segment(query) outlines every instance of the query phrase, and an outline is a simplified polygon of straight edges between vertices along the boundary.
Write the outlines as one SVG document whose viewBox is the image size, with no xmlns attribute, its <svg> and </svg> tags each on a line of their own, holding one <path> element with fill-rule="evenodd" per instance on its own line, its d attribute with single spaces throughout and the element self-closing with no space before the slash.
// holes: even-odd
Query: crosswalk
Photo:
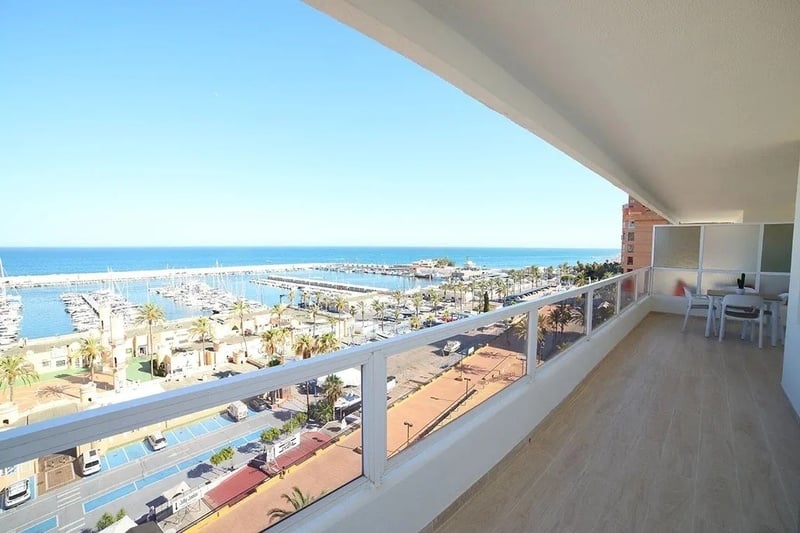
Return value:
<svg viewBox="0 0 800 533">
<path fill-rule="evenodd" d="M 59 513 L 61 513 L 70 507 L 82 501 L 80 487 L 75 487 L 57 494 L 57 508 Z M 84 530 L 86 526 L 84 516 L 74 521 L 59 526 L 58 531 L 62 533 L 72 533 Z"/>
</svg>

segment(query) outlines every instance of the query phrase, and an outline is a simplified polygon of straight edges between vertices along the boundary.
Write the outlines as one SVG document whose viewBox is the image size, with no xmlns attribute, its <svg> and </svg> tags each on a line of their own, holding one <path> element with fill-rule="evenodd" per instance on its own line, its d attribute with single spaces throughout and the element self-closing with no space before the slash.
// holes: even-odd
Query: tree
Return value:
<svg viewBox="0 0 800 533">
<path fill-rule="evenodd" d="M 270 356 L 276 353 L 285 340 L 284 332 L 283 328 L 272 328 L 261 333 L 262 349 L 263 351 Z"/>
<path fill-rule="evenodd" d="M 311 358 L 316 351 L 317 347 L 315 338 L 309 335 L 305 334 L 297 337 L 294 343 L 293 349 L 296 355 L 300 355 L 304 359 Z"/>
<path fill-rule="evenodd" d="M 304 493 L 296 486 L 294 486 L 290 495 L 285 493 L 280 496 L 293 508 L 291 510 L 287 510 L 280 508 L 274 508 L 268 511 L 270 521 L 281 520 L 302 509 L 314 502 L 316 498 Z M 324 495 L 324 491 L 320 496 L 320 497 Z"/>
<path fill-rule="evenodd" d="M 415 316 L 418 317 L 419 315 L 423 300 L 422 295 L 422 294 L 418 292 L 413 295 L 411 299 L 413 305 L 415 309 Z"/>
<path fill-rule="evenodd" d="M 266 444 L 274 442 L 280 438 L 282 432 L 277 428 L 271 427 L 261 433 L 260 438 L 261 442 Z"/>
<path fill-rule="evenodd" d="M 568 306 L 563 301 L 560 304 L 550 309 L 547 315 L 548 322 L 556 335 L 556 345 L 557 343 L 558 337 L 563 335 L 564 329 L 573 319 L 572 314 Z"/>
<path fill-rule="evenodd" d="M 380 300 L 376 299 L 371 302 L 372 309 L 375 311 L 377 317 L 381 323 L 381 331 L 385 330 L 384 329 L 383 319 L 385 313 L 386 307 L 385 303 Z"/>
<path fill-rule="evenodd" d="M 231 311 L 239 320 L 239 328 L 242 339 L 246 359 L 249 356 L 247 348 L 244 326 L 244 322 L 245 316 L 250 312 L 250 304 L 245 300 L 240 298 L 235 301 L 231 307 Z"/>
<path fill-rule="evenodd" d="M 88 364 L 90 372 L 90 381 L 94 382 L 95 373 L 94 372 L 95 363 L 102 358 L 104 348 L 98 338 L 94 337 L 80 339 L 79 356 Z"/>
<path fill-rule="evenodd" d="M 151 379 L 153 376 L 153 357 L 154 353 L 153 344 L 153 335 L 152 330 L 153 326 L 157 326 L 163 324 L 166 318 L 164 311 L 156 303 L 148 303 L 140 308 L 135 321 L 137 325 L 147 324 L 148 328 L 148 350 L 150 358 L 150 371 Z"/>
<path fill-rule="evenodd" d="M 362 335 L 364 326 L 365 318 L 366 303 L 363 299 L 358 302 L 358 307 L 360 311 L 361 316 L 362 328 Z"/>
<path fill-rule="evenodd" d="M 412 330 L 416 330 L 420 329 L 422 323 L 420 317 L 418 316 L 412 316 L 410 319 L 410 323 Z"/>
<path fill-rule="evenodd" d="M 209 340 L 212 334 L 212 326 L 210 320 L 206 317 L 200 317 L 193 321 L 190 330 L 189 329 L 190 334 L 199 339 L 201 343 L 201 351 L 198 363 L 198 366 L 202 366 L 204 358 L 206 341 Z"/>
<path fill-rule="evenodd" d="M 14 388 L 18 380 L 27 385 L 39 380 L 39 376 L 30 362 L 26 360 L 24 354 L 20 353 L 6 355 L 0 357 L 0 387 L 8 386 L 10 393 L 10 401 L 14 402 Z"/>
<path fill-rule="evenodd" d="M 323 385 L 323 393 L 327 402 L 334 407 L 336 401 L 344 395 L 344 384 L 341 378 L 334 374 L 332 374 L 327 376 Z"/>
<path fill-rule="evenodd" d="M 127 514 L 124 507 L 117 512 L 116 516 L 112 515 L 105 511 L 96 524 L 96 529 L 99 531 L 107 528 L 119 521 Z"/>
<path fill-rule="evenodd" d="M 214 454 L 210 457 L 210 461 L 213 466 L 218 466 L 226 461 L 232 461 L 234 457 L 234 451 L 232 447 L 229 446 L 222 449 L 218 452 Z"/>
<path fill-rule="evenodd" d="M 484 292 L 483 297 L 483 311 L 484 313 L 489 312 L 490 309 L 489 296 L 488 292 Z"/>
<path fill-rule="evenodd" d="M 312 324 L 312 336 L 315 335 L 316 318 L 319 311 L 319 305 L 315 303 L 309 306 L 307 310 L 311 318 Z"/>
<path fill-rule="evenodd" d="M 339 349 L 340 345 L 340 341 L 333 332 L 329 332 L 322 335 L 317 338 L 316 341 L 317 353 L 327 353 L 335 351 Z"/>
<path fill-rule="evenodd" d="M 396 307 L 400 307 L 402 304 L 405 298 L 405 294 L 401 291 L 400 290 L 396 290 L 391 292 L 391 296 L 395 301 L 395 303 Z"/>
<path fill-rule="evenodd" d="M 278 317 L 278 324 L 280 327 L 282 320 L 282 316 L 285 311 L 286 311 L 287 307 L 286 305 L 280 303 L 273 306 L 272 305 L 271 311 L 272 313 L 277 315 Z"/>
<path fill-rule="evenodd" d="M 339 337 L 343 336 L 341 330 L 341 323 L 342 321 L 341 316 L 348 307 L 348 303 L 347 299 L 340 295 L 334 301 L 334 306 L 337 312 L 340 316 L 339 325 L 340 323 L 340 328 Z"/>
<path fill-rule="evenodd" d="M 291 307 L 293 305 L 296 294 L 294 289 L 289 289 L 288 293 L 287 294 L 288 303 L 288 307 Z"/>
</svg>

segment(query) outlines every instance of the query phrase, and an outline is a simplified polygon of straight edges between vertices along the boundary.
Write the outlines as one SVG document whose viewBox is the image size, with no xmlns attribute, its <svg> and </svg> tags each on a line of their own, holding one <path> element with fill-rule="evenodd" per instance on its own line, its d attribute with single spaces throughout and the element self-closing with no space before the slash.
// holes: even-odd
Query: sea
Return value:
<svg viewBox="0 0 800 533">
<path fill-rule="evenodd" d="M 0 258 L 7 276 L 196 268 L 220 266 L 283 265 L 301 265 L 305 263 L 383 264 L 387 265 L 408 264 L 417 260 L 446 257 L 461 265 L 468 261 L 485 268 L 518 268 L 534 265 L 543 267 L 569 263 L 611 260 L 619 258 L 619 249 L 593 248 L 479 248 L 457 247 L 180 247 L 76 248 L 0 248 Z M 74 329 L 60 297 L 63 292 L 87 292 L 111 288 L 135 304 L 154 302 L 164 309 L 168 319 L 184 318 L 204 314 L 199 309 L 182 307 L 156 294 L 153 289 L 172 283 L 168 280 L 116 282 L 112 287 L 103 284 L 31 288 L 18 290 L 23 302 L 23 316 L 19 337 L 30 339 L 71 333 Z M 374 287 L 405 290 L 430 285 L 432 281 L 405 277 L 302 269 L 276 273 L 285 275 Z M 286 291 L 250 282 L 259 275 L 236 275 L 232 276 L 208 276 L 200 280 L 242 297 L 270 306 L 279 302 Z"/>
</svg>

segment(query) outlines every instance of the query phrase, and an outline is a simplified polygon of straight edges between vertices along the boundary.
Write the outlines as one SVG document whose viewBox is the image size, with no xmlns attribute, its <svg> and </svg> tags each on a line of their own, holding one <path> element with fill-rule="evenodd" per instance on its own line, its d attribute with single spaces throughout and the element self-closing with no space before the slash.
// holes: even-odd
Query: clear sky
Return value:
<svg viewBox="0 0 800 533">
<path fill-rule="evenodd" d="M 85 2 L 7 0 L 0 7 L 0 246 L 265 245 L 449 245 L 545 247 L 618 247 L 625 194 L 563 154 L 414 63 L 306 5 L 295 1 L 179 2 L 175 1 Z"/>
</svg>

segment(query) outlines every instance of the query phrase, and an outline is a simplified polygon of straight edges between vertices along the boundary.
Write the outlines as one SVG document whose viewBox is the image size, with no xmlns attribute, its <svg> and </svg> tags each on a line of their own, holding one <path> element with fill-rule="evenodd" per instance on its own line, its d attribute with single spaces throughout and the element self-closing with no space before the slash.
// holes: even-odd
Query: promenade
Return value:
<svg viewBox="0 0 800 533">
<path fill-rule="evenodd" d="M 491 344 L 464 358 L 463 376 L 471 381 L 463 380 L 459 366 L 451 367 L 438 377 L 415 392 L 389 406 L 387 416 L 387 448 L 390 456 L 400 452 L 406 448 L 407 440 L 406 422 L 413 424 L 413 431 L 409 435 L 409 445 L 413 445 L 419 434 L 431 425 L 456 402 L 464 398 L 467 387 L 474 392 L 450 414 L 435 426 L 439 427 L 454 420 L 508 386 L 521 376 L 523 368 L 521 359 L 522 343 L 506 332 L 495 339 Z M 271 508 L 288 508 L 281 495 L 290 494 L 295 486 L 310 496 L 317 497 L 324 492 L 329 493 L 360 476 L 362 471 L 362 456 L 359 452 L 362 445 L 362 431 L 358 429 L 302 464 L 290 469 L 282 480 L 276 477 L 265 482 L 257 493 L 247 498 L 225 512 L 194 530 L 210 533 L 227 533 L 231 531 L 253 532 L 262 530 L 270 524 L 268 513 Z"/>
</svg>

